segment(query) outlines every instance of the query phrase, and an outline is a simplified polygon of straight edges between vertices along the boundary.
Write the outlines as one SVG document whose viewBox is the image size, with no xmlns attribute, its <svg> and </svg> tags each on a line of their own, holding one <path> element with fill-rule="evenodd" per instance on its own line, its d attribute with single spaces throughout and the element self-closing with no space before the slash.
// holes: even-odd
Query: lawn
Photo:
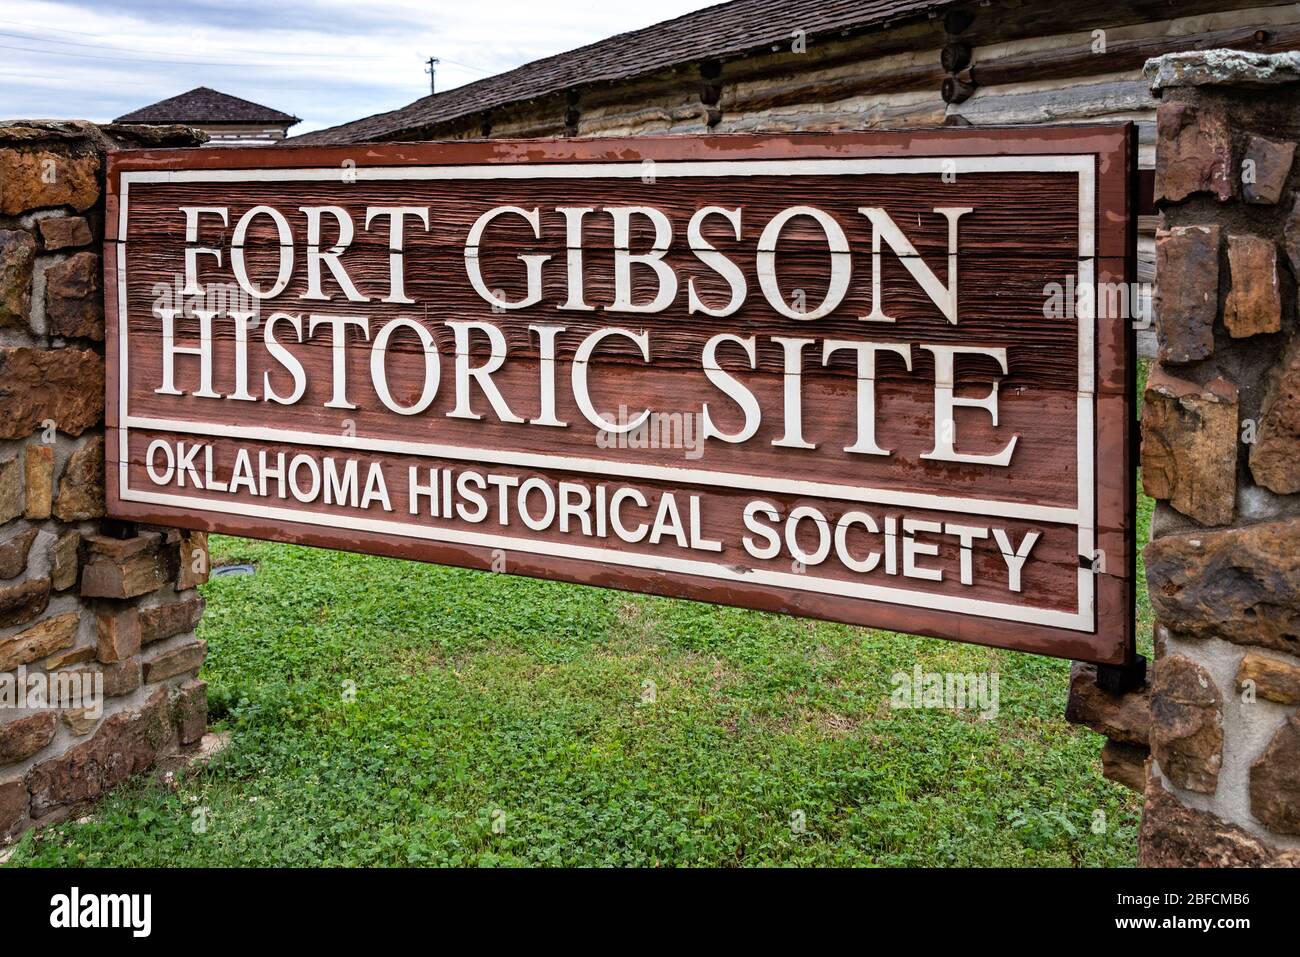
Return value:
<svg viewBox="0 0 1300 957">
<path fill-rule="evenodd" d="M 214 727 L 231 732 L 231 745 L 209 765 L 182 772 L 172 790 L 145 779 L 108 797 L 89 818 L 27 834 L 9 865 L 704 865 L 976 865 L 1133 866 L 1140 799 L 1100 776 L 1101 737 L 1063 721 L 1069 666 L 1066 661 L 722 607 L 349 554 L 215 536 L 214 563 L 254 563 L 256 575 L 214 578 L 204 589 L 209 605 L 200 629 L 211 650 L 205 669 Z M 926 672 L 997 672 L 1001 707 L 990 721 L 971 711 L 890 709 L 891 675 L 919 666 Z M 1149 656 L 1151 612 L 1143 586 L 1138 605 L 1140 644 Z M 1141 500 L 1140 541 L 1146 540 L 1152 502 Z"/>
<path fill-rule="evenodd" d="M 215 563 L 253 562 L 256 575 L 216 578 L 204 588 L 210 605 L 200 630 L 212 648 L 205 669 L 214 726 L 232 732 L 231 746 L 209 766 L 182 773 L 174 791 L 144 780 L 109 797 L 89 818 L 27 835 L 9 865 L 17 865 L 873 865 L 1133 865 L 1140 801 L 1099 774 L 1100 737 L 1063 721 L 1069 662 L 1016 653 L 688 602 L 231 538 L 213 538 Z M 990 721 L 973 712 L 890 709 L 891 674 L 918 664 L 926 671 L 998 672 L 1001 709 Z M 1149 635 L 1149 610 L 1143 597 L 1141 635 Z"/>
</svg>

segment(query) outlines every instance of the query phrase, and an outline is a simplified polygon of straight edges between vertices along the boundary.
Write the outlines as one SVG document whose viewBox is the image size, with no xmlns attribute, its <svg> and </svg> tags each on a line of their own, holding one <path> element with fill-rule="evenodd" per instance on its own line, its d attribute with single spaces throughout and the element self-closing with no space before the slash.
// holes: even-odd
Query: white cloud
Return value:
<svg viewBox="0 0 1300 957">
<path fill-rule="evenodd" d="M 557 4 L 523 0 L 482 0 L 433 6 L 425 0 L 272 0 L 136 0 L 65 2 L 54 0 L 8 0 L 0 9 L 0 118 L 59 117 L 103 121 L 198 86 L 207 86 L 304 118 L 291 132 L 301 133 L 401 107 L 429 92 L 424 60 L 438 55 L 437 84 L 444 90 L 618 33 L 638 29 L 710 4 L 696 0 L 661 0 L 652 5 L 631 0 Z"/>
</svg>

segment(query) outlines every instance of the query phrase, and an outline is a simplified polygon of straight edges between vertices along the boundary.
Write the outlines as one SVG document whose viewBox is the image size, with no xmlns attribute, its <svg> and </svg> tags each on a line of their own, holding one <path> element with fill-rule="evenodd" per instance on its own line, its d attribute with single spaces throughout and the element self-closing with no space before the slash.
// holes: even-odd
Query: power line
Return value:
<svg viewBox="0 0 1300 957">
<path fill-rule="evenodd" d="M 496 70 L 488 70 L 463 63 L 458 61 L 445 58 L 441 58 L 439 62 L 445 63 L 471 71 L 480 73 L 486 76 L 492 76 L 504 71 L 500 69 Z"/>
</svg>

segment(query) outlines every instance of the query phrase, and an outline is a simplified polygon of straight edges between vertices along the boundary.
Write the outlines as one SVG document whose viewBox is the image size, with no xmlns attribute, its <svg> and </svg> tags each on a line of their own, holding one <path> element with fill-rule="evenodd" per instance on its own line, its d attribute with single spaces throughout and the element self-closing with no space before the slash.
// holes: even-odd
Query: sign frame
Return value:
<svg viewBox="0 0 1300 957">
<path fill-rule="evenodd" d="M 362 179 L 419 170 L 452 171 L 471 167 L 532 177 L 540 167 L 589 171 L 594 163 L 628 177 L 652 159 L 658 176 L 672 176 L 675 163 L 717 171 L 779 161 L 807 168 L 826 160 L 897 160 L 913 172 L 939 171 L 946 162 L 968 170 L 978 158 L 998 158 L 1005 168 L 1045 166 L 1080 174 L 1080 285 L 1091 266 L 1093 282 L 1132 284 L 1136 274 L 1136 129 L 1129 123 L 1079 127 L 966 128 L 859 133 L 488 141 L 368 144 L 336 147 L 277 147 L 123 151 L 109 154 L 105 254 L 107 514 L 112 518 L 433 562 L 482 570 L 493 568 L 494 551 L 507 549 L 510 573 L 779 612 L 1113 665 L 1129 665 L 1135 657 L 1136 385 L 1135 333 L 1132 322 L 1080 316 L 1080 382 L 1087 367 L 1093 389 L 1079 391 L 1079 435 L 1090 434 L 1095 442 L 1075 444 L 1079 457 L 1080 611 L 1090 592 L 1092 629 L 1010 620 L 746 580 L 753 570 L 717 578 L 679 572 L 670 560 L 648 567 L 613 565 L 598 558 L 529 552 L 522 541 L 453 541 L 403 537 L 360 519 L 342 534 L 330 523 L 314 524 L 266 509 L 255 515 L 190 508 L 166 494 L 135 494 L 127 478 L 124 450 L 133 419 L 125 414 L 131 346 L 121 319 L 126 313 L 126 256 L 132 183 L 187 177 L 220 184 L 263 172 L 268 180 L 300 178 L 304 170 L 328 170 L 333 177 L 349 161 Z"/>
</svg>

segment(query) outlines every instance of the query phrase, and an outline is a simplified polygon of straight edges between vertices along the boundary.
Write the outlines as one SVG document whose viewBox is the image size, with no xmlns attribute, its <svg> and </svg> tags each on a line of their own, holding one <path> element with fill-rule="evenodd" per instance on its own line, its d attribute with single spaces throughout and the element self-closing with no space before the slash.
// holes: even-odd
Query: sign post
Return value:
<svg viewBox="0 0 1300 957">
<path fill-rule="evenodd" d="M 111 158 L 108 217 L 108 509 L 110 516 L 706 600 L 1114 664 L 1133 659 L 1133 558 L 1132 130 L 1131 126 L 819 135 L 539 141 L 127 152 Z"/>
</svg>

